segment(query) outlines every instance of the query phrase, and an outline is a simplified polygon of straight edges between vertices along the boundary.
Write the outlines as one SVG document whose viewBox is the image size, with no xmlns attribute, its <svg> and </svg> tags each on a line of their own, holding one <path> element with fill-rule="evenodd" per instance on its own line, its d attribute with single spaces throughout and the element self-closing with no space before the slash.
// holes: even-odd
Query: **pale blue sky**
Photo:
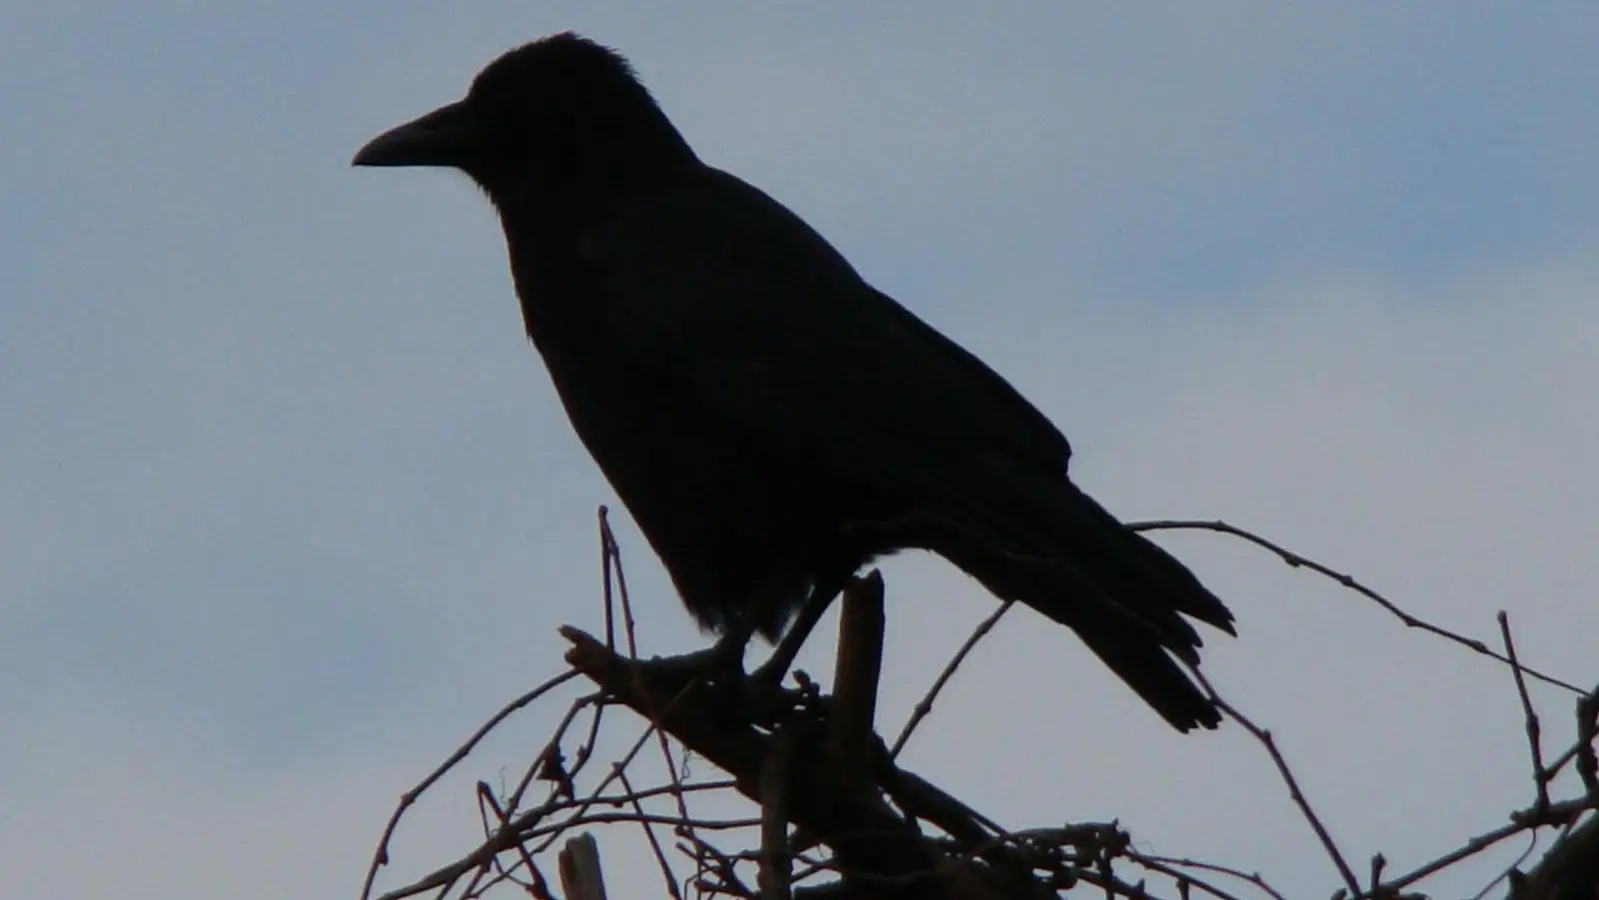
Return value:
<svg viewBox="0 0 1599 900">
<path fill-rule="evenodd" d="M 626 52 L 703 157 L 761 185 L 810 219 L 873 280 L 1007 374 L 1072 437 L 1078 481 L 1125 517 L 1227 517 L 1354 572 L 1418 611 L 1485 637 L 1509 607 L 1527 656 L 1579 682 L 1599 678 L 1595 384 L 1599 379 L 1599 54 L 1599 9 L 1588 3 L 1076 5 L 984 4 L 627 5 L 562 3 L 205 5 L 200 3 L 0 5 L 0 438 L 0 870 L 18 896 L 210 897 L 351 896 L 391 801 L 496 705 L 558 667 L 558 623 L 596 623 L 593 507 L 613 498 L 567 427 L 535 354 L 521 336 L 496 220 L 466 179 L 449 173 L 352 171 L 348 157 L 371 134 L 461 94 L 470 76 L 502 49 L 572 27 Z M 1400 869 L 1443 851 L 1530 799 L 1518 708 L 1503 673 L 1393 625 L 1359 601 L 1219 539 L 1187 536 L 1169 542 L 1232 602 L 1242 636 L 1213 642 L 1206 668 L 1239 703 L 1273 726 L 1353 857 L 1383 849 Z M 1170 733 L 1066 634 L 1019 616 L 998 631 L 938 713 L 962 724 L 959 746 L 930 731 L 912 747 L 913 764 L 1014 826 L 1118 815 L 1157 849 L 1259 868 L 1305 895 L 1331 891 L 1334 879 L 1258 751 L 1238 729 L 1184 738 Z M 893 561 L 885 725 L 893 727 L 990 600 L 940 562 Z M 419 872 L 470 838 L 466 785 L 521 760 L 544 723 L 535 717 L 422 809 L 400 865 Z M 699 646 L 656 564 L 621 518 L 651 652 Z M 1485 866 L 1434 886 L 1442 896 L 1472 892 Z M 1543 692 L 1557 737 L 1567 732 L 1565 697 Z"/>
</svg>

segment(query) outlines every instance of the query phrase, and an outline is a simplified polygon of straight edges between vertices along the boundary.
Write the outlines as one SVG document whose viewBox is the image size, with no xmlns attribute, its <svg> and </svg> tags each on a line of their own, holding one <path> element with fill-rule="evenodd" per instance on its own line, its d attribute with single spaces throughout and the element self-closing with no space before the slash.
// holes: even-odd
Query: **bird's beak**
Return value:
<svg viewBox="0 0 1599 900">
<path fill-rule="evenodd" d="M 381 134 L 362 147 L 352 159 L 354 166 L 459 166 L 471 155 L 477 140 L 476 118 L 463 100 L 442 107 Z"/>
</svg>

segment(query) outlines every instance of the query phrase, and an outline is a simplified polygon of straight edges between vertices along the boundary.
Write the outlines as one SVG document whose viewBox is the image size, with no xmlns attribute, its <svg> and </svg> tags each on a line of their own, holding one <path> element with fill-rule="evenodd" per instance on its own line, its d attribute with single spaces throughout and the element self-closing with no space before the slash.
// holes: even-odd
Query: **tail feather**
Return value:
<svg viewBox="0 0 1599 900">
<path fill-rule="evenodd" d="M 1220 724 L 1220 715 L 1214 704 L 1198 689 L 1171 655 L 1161 645 L 1142 641 L 1129 641 L 1116 627 L 1079 627 L 1074 628 L 1088 647 L 1114 672 L 1168 722 L 1180 731 L 1186 732 L 1197 726 L 1213 729 Z"/>
<path fill-rule="evenodd" d="M 1068 481 L 1057 479 L 1009 495 L 1007 502 L 976 509 L 970 506 L 936 530 L 930 546 L 1002 598 L 1014 599 L 1073 629 L 1095 654 L 1168 722 L 1181 731 L 1220 724 L 1218 710 L 1178 663 L 1197 664 L 1203 640 L 1185 615 L 1233 634 L 1233 614 L 1177 559 L 1121 522 Z"/>
<path fill-rule="evenodd" d="M 1231 635 L 1236 635 L 1233 614 L 1187 567 L 1159 545 L 1127 527 L 1101 505 L 1069 481 L 1064 484 L 1066 491 L 1064 502 L 1083 512 L 1084 517 L 1092 519 L 1098 531 L 1122 546 L 1142 572 L 1158 576 L 1170 586 L 1166 598 L 1174 610 L 1217 628 Z"/>
</svg>

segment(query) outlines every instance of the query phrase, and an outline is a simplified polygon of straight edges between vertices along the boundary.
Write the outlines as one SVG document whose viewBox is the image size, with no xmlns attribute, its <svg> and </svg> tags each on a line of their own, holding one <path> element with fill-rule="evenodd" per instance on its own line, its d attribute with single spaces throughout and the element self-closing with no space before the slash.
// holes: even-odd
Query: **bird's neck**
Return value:
<svg viewBox="0 0 1599 900">
<path fill-rule="evenodd" d="M 598 291 L 600 273 L 584 262 L 577 248 L 586 229 L 581 216 L 566 217 L 551 215 L 546 205 L 531 209 L 506 204 L 499 208 L 512 274 L 527 333 L 552 368 L 560 368 L 560 360 L 551 358 L 551 342 L 557 351 L 566 335 L 593 330 L 595 316 L 603 316 L 603 295 Z"/>
<path fill-rule="evenodd" d="M 532 143 L 524 152 L 490 161 L 471 173 L 486 190 L 506 225 L 524 233 L 583 230 L 611 219 L 638 198 L 696 176 L 704 167 L 684 138 L 657 108 L 652 106 L 628 115 L 580 118 L 568 124 L 560 140 Z"/>
</svg>

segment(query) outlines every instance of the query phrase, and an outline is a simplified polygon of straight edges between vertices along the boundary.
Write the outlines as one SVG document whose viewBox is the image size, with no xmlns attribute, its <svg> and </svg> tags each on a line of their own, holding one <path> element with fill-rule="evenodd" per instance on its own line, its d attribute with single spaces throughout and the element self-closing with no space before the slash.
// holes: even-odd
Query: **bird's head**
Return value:
<svg viewBox="0 0 1599 900">
<path fill-rule="evenodd" d="M 547 37 L 508 52 L 478 73 L 465 97 L 379 135 L 359 150 L 352 162 L 358 166 L 440 166 L 461 169 L 478 182 L 496 202 L 547 202 L 562 196 L 598 203 L 698 163 L 693 153 L 620 53 L 569 32 Z"/>
</svg>

